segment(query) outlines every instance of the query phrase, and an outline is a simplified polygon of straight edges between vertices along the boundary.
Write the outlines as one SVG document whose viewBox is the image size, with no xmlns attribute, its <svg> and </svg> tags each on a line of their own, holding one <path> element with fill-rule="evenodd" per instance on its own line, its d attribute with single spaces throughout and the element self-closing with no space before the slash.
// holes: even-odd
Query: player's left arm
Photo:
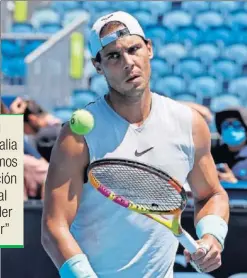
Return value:
<svg viewBox="0 0 247 278">
<path fill-rule="evenodd" d="M 194 254 L 192 255 L 192 259 L 206 272 L 210 272 L 221 266 L 221 253 L 223 249 L 225 237 L 226 237 L 228 229 L 229 213 L 229 200 L 228 195 L 221 185 L 219 181 L 215 164 L 211 154 L 211 137 L 209 129 L 204 119 L 195 111 L 193 111 L 193 139 L 195 148 L 194 161 L 194 166 L 188 176 L 188 179 L 195 202 L 195 213 L 194 217 L 196 230 L 197 234 L 200 239 L 198 243 L 207 245 L 209 250 L 207 254 L 200 249 Z M 185 251 L 186 259 L 190 260 L 190 255 Z"/>
</svg>

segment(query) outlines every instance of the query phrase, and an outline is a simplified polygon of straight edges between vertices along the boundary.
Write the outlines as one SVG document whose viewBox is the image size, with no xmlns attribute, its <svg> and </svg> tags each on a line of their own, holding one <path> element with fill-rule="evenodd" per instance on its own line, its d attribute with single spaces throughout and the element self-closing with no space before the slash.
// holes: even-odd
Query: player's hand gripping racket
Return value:
<svg viewBox="0 0 247 278">
<path fill-rule="evenodd" d="M 109 199 L 124 207 L 139 213 L 143 214 L 165 226 L 172 231 L 182 245 L 192 254 L 196 252 L 198 248 L 202 248 L 197 243 L 182 227 L 180 223 L 182 212 L 186 206 L 187 202 L 187 196 L 185 191 L 178 181 L 174 179 L 166 173 L 160 170 L 145 164 L 129 160 L 117 159 L 103 159 L 95 161 L 89 165 L 88 172 L 88 177 L 91 184 L 102 194 Z M 198 272 L 201 272 L 200 268 L 192 261 L 191 264 Z M 171 217 L 166 218 L 167 214 Z"/>
</svg>

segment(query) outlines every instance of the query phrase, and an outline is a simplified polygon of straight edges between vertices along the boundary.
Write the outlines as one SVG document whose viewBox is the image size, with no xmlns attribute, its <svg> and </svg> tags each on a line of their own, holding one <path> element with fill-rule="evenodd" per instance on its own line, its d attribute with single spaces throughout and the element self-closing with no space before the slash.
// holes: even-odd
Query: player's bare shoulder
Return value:
<svg viewBox="0 0 247 278">
<path fill-rule="evenodd" d="M 204 149 L 210 149 L 211 140 L 211 136 L 210 131 L 208 125 L 205 120 L 195 109 L 191 108 L 192 112 L 192 132 L 194 144 L 197 150 Z"/>
<path fill-rule="evenodd" d="M 50 165 L 52 169 L 52 166 L 67 164 L 72 166 L 73 165 L 82 166 L 80 167 L 86 166 L 89 162 L 89 153 L 87 145 L 84 136 L 74 133 L 71 129 L 69 123 L 65 123 L 61 129 L 60 133 L 57 139 L 52 151 Z"/>
</svg>

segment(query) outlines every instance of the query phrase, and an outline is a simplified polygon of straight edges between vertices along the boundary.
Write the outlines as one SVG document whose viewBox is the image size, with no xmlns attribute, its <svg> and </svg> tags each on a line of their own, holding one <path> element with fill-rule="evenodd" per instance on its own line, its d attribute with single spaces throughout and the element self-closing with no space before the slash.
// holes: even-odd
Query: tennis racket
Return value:
<svg viewBox="0 0 247 278">
<path fill-rule="evenodd" d="M 168 228 L 177 238 L 183 247 L 187 249 L 192 254 L 196 252 L 198 248 L 201 248 L 188 232 L 183 229 L 181 225 L 181 215 L 187 204 L 187 196 L 185 191 L 179 182 L 166 173 L 158 169 L 148 165 L 131 160 L 115 159 L 100 159 L 91 163 L 88 168 L 88 178 L 91 185 L 107 198 L 120 205 L 131 210 L 144 215 L 154 220 Z M 198 266 L 191 260 L 191 264 L 198 272 L 202 272 Z"/>
</svg>

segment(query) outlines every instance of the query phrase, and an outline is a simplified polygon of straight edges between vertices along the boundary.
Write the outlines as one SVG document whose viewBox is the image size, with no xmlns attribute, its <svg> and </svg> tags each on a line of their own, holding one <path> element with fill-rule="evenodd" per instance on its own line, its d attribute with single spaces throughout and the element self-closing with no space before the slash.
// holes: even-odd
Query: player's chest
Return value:
<svg viewBox="0 0 247 278">
<path fill-rule="evenodd" d="M 152 166 L 160 168 L 162 170 L 167 171 L 170 175 L 175 176 L 183 183 L 188 173 L 190 169 L 189 161 L 189 157 L 186 151 L 185 143 L 177 138 L 172 137 L 163 133 L 148 133 L 142 132 L 138 134 L 135 130 L 126 134 L 124 138 L 115 150 L 106 154 L 103 158 L 125 158 L 152 165 Z"/>
</svg>

